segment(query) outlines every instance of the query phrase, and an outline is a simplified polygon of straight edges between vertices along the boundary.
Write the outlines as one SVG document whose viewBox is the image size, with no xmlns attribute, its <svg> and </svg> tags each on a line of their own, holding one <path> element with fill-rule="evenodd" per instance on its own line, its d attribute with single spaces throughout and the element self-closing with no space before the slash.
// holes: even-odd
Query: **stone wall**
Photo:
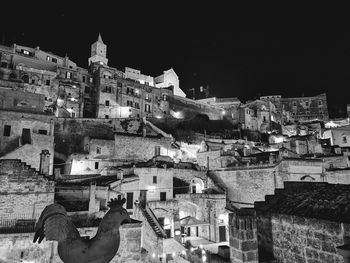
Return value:
<svg viewBox="0 0 350 263">
<path fill-rule="evenodd" d="M 140 136 L 135 136 L 115 135 L 115 153 L 114 157 L 117 159 L 140 161 L 146 161 L 152 159 L 155 155 L 155 148 L 160 146 L 160 155 L 167 156 L 169 155 L 169 151 L 171 151 L 171 140 L 167 138 L 159 137 L 161 138 L 144 137 Z"/>
<path fill-rule="evenodd" d="M 85 135 L 86 136 L 103 139 L 114 140 L 114 132 L 138 135 L 143 135 L 143 125 L 141 119 L 111 119 L 81 118 L 77 119 L 61 118 L 55 118 L 55 135 L 56 151 L 68 155 L 72 153 L 80 153 L 84 152 L 84 147 L 83 143 Z M 157 134 L 146 126 L 146 135 L 156 136 Z"/>
<path fill-rule="evenodd" d="M 331 170 L 326 172 L 324 179 L 324 181 L 329 183 L 336 184 L 350 184 L 350 169 L 343 169 L 345 170 L 338 169 L 334 169 L 336 170 Z"/>
<path fill-rule="evenodd" d="M 147 201 L 160 201 L 160 193 L 162 192 L 166 193 L 166 199 L 173 199 L 173 169 L 153 168 L 135 168 L 134 173 L 139 176 L 139 190 L 147 190 Z M 153 184 L 153 176 L 157 176 L 157 182 Z"/>
<path fill-rule="evenodd" d="M 350 226 L 345 224 L 316 219 L 285 215 L 271 215 L 257 214 L 257 222 L 259 246 L 259 252 L 262 250 L 272 253 L 278 262 L 344 262 L 342 256 L 337 254 L 336 247 L 344 244 L 344 236 L 350 234 Z"/>
<path fill-rule="evenodd" d="M 216 183 L 218 185 L 226 189 L 227 198 L 238 206 L 252 206 L 255 201 L 261 201 L 265 200 L 265 195 L 272 194 L 274 193 L 275 188 L 283 188 L 283 183 L 286 181 L 301 181 L 310 178 L 314 181 L 323 181 L 322 173 L 323 169 L 323 165 L 322 160 L 284 159 L 282 161 L 276 164 L 268 165 L 252 165 L 248 167 L 234 167 L 225 169 L 210 171 L 210 176 Z"/>
<path fill-rule="evenodd" d="M 52 204 L 54 201 L 54 183 L 45 178 L 33 169 L 31 169 L 23 163 L 18 160 L 0 160 L 0 191 L 1 195 L 0 202 L 0 217 L 20 218 L 24 215 L 31 217 L 37 218 L 46 205 Z"/>
<path fill-rule="evenodd" d="M 18 234 L 0 234 L 0 262 L 14 263 L 17 262 L 29 262 L 48 263 L 46 262 L 55 263 L 59 263 L 63 262 L 59 259 L 57 252 L 57 243 L 52 241 L 48 241 L 44 240 L 41 244 L 33 243 L 34 233 L 22 233 Z"/>
</svg>

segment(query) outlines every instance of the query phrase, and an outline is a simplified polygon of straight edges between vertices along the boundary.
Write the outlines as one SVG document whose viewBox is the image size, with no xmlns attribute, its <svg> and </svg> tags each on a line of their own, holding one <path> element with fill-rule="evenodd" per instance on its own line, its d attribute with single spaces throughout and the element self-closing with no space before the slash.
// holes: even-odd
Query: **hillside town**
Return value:
<svg viewBox="0 0 350 263">
<path fill-rule="evenodd" d="M 107 45 L 100 34 L 92 45 L 87 69 L 79 66 L 67 56 L 63 57 L 40 49 L 16 44 L 9 46 L 0 45 L 0 262 L 62 262 L 57 253 L 57 242 L 46 240 L 39 244 L 33 242 L 36 224 L 45 206 L 55 203 L 63 206 L 82 237 L 88 240 L 94 236 L 101 220 L 108 210 L 108 202 L 114 198 L 126 198 L 124 206 L 132 221 L 120 226 L 121 246 L 111 262 L 251 262 L 350 262 L 350 103 L 347 108 L 348 118 L 330 119 L 326 93 L 291 98 L 276 94 L 265 94 L 243 102 L 237 97 L 210 97 L 210 92 L 201 86 L 199 91 L 203 95 L 199 100 L 187 95 L 174 68 L 159 69 L 159 76 L 151 76 L 129 67 L 118 69 L 109 66 Z"/>
</svg>

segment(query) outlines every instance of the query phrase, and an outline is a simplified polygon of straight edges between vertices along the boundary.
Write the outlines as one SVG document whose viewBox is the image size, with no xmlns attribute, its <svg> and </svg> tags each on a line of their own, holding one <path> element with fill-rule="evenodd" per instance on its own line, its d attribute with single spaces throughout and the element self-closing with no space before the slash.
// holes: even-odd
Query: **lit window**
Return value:
<svg viewBox="0 0 350 263">
<path fill-rule="evenodd" d="M 71 72 L 66 72 L 66 77 L 67 79 L 71 79 Z"/>
<path fill-rule="evenodd" d="M 149 104 L 145 104 L 145 112 L 151 112 L 150 107 L 150 105 Z"/>
<path fill-rule="evenodd" d="M 23 54 L 28 55 L 30 54 L 29 51 L 25 50 L 22 50 Z"/>
<path fill-rule="evenodd" d="M 50 61 L 50 56 L 47 56 L 46 60 L 49 61 Z"/>
</svg>

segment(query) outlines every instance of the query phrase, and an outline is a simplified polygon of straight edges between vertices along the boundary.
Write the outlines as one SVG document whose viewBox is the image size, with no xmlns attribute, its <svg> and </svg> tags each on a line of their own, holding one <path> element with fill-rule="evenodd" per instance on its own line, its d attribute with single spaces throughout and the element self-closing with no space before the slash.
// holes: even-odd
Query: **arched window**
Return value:
<svg viewBox="0 0 350 263">
<path fill-rule="evenodd" d="M 23 77 L 21 78 L 24 83 L 29 83 L 29 76 L 25 74 L 26 75 L 21 76 Z"/>
</svg>

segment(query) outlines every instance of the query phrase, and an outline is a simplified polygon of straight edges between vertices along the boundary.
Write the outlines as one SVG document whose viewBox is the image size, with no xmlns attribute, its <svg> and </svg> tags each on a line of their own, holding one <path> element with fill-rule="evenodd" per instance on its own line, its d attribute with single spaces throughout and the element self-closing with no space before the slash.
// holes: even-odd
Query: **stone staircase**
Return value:
<svg viewBox="0 0 350 263">
<path fill-rule="evenodd" d="M 162 238 L 166 238 L 166 235 L 164 231 L 159 224 L 160 223 L 155 221 L 157 220 L 156 218 L 151 216 L 150 213 L 145 209 L 147 208 L 142 208 L 143 215 L 144 215 L 147 220 L 147 221 L 158 237 Z"/>
<path fill-rule="evenodd" d="M 5 172 L 7 171 L 11 171 L 15 173 L 19 171 L 21 171 L 21 173 L 26 172 L 27 172 L 30 174 L 36 175 L 40 175 L 44 177 L 48 177 L 46 175 L 42 174 L 37 170 L 34 168 L 33 168 L 25 162 L 23 162 L 19 159 L 0 159 L 0 174 L 2 170 L 3 171 Z"/>
</svg>

